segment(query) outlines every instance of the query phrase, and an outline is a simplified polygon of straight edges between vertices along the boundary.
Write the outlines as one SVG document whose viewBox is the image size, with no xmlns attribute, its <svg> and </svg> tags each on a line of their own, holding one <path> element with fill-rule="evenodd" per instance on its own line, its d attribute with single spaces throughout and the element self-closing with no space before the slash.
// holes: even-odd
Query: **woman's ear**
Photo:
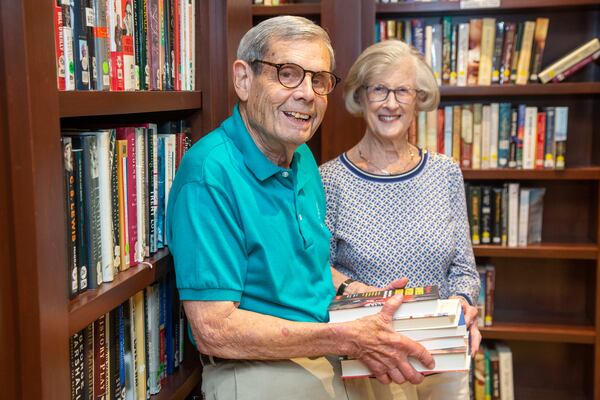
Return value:
<svg viewBox="0 0 600 400">
<path fill-rule="evenodd" d="M 233 64 L 233 80 L 234 88 L 240 101 L 244 102 L 247 101 L 251 83 L 253 77 L 253 73 L 250 66 L 247 62 L 237 59 Z"/>
</svg>

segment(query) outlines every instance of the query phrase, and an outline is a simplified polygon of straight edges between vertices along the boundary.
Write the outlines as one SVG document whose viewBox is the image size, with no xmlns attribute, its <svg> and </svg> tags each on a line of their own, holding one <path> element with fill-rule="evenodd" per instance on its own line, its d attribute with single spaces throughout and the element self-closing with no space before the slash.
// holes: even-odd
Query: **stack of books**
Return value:
<svg viewBox="0 0 600 400">
<path fill-rule="evenodd" d="M 392 325 L 397 332 L 420 343 L 431 353 L 435 361 L 435 369 L 429 370 L 416 359 L 408 358 L 411 365 L 419 372 L 467 371 L 470 367 L 470 360 L 468 348 L 468 334 L 461 305 L 459 299 L 440 299 L 438 286 L 421 287 L 378 291 L 335 297 L 329 308 L 330 323 L 342 323 L 377 314 L 382 308 L 386 301 L 397 294 L 404 294 L 403 304 L 398 308 L 394 315 Z M 371 375 L 370 370 L 360 360 L 342 356 L 341 361 L 343 378 L 367 377 Z"/>
</svg>

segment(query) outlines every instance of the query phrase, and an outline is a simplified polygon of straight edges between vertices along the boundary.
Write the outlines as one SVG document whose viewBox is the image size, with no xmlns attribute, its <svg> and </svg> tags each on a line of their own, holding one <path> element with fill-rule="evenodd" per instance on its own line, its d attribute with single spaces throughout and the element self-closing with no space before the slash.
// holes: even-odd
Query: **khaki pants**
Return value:
<svg viewBox="0 0 600 400">
<path fill-rule="evenodd" d="M 340 377 L 340 363 L 334 358 L 322 357 L 312 360 L 306 358 L 276 361 L 230 361 L 204 367 L 202 389 L 206 400 L 348 400 L 345 388 Z"/>
<path fill-rule="evenodd" d="M 359 378 L 342 381 L 340 364 L 336 357 L 329 358 L 321 357 L 313 360 L 305 358 L 276 361 L 230 361 L 204 367 L 202 389 L 206 400 L 447 400 L 469 400 L 468 373 L 463 372 L 435 374 L 426 377 L 420 385 L 413 385 L 409 383 L 384 385 L 371 378 Z"/>
</svg>

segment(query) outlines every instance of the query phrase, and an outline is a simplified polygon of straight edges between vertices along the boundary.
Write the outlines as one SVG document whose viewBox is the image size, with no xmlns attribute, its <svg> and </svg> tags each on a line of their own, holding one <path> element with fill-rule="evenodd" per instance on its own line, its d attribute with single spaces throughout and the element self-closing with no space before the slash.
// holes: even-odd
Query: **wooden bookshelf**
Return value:
<svg viewBox="0 0 600 400">
<path fill-rule="evenodd" d="M 160 251 L 147 261 L 154 267 L 136 266 L 117 275 L 114 279 L 69 301 L 66 274 L 67 256 L 61 137 L 61 129 L 65 127 L 93 128 L 136 121 L 161 123 L 176 119 L 186 119 L 196 140 L 220 124 L 227 114 L 227 85 L 222 76 L 227 64 L 225 49 L 226 3 L 220 0 L 194 0 L 196 5 L 196 90 L 184 92 L 59 92 L 56 87 L 56 68 L 53 17 L 55 3 L 32 0 L 0 2 L 1 65 L 0 70 L 0 123 L 3 129 L 1 152 L 4 163 L 0 173 L 0 191 L 5 194 L 0 202 L 0 214 L 7 223 L 0 231 L 4 253 L 1 305 L 0 343 L 9 349 L 2 358 L 9 367 L 0 374 L 4 394 L 12 399 L 66 399 L 70 393 L 69 354 L 69 336 L 172 270 L 172 262 L 168 250 Z M 190 356 L 164 386 L 159 399 L 185 399 L 198 384 L 202 373 L 197 357 Z M 13 371 L 28 371 L 24 375 Z"/>
<path fill-rule="evenodd" d="M 463 99 L 496 96 L 506 97 L 521 96 L 559 96 L 582 95 L 595 95 L 600 94 L 600 82 L 562 82 L 560 83 L 549 83 L 545 84 L 537 83 L 532 83 L 525 85 L 508 84 L 504 85 L 476 86 L 442 86 L 439 91 L 443 97 L 448 98 L 459 97 Z"/>
<path fill-rule="evenodd" d="M 530 245 L 523 247 L 512 247 L 492 245 L 474 245 L 473 249 L 476 257 L 494 257 L 509 258 L 570 259 L 597 260 L 599 256 L 598 248 L 598 244 L 564 244 L 542 243 L 540 244 Z"/>
<path fill-rule="evenodd" d="M 200 110 L 202 106 L 202 96 L 200 91 L 164 92 L 166 91 L 126 92 L 71 91 L 69 92 L 59 92 L 60 112 L 60 117 L 79 117 L 102 116 L 147 113 L 186 110 Z"/>
<path fill-rule="evenodd" d="M 552 325 L 534 324 L 498 323 L 494 322 L 493 326 L 480 328 L 484 339 L 514 340 L 525 341 L 548 342 L 571 343 L 594 344 L 596 339 L 596 332 L 593 326 Z"/>
<path fill-rule="evenodd" d="M 113 282 L 102 283 L 97 289 L 87 291 L 75 297 L 69 304 L 69 334 L 71 335 L 81 330 L 94 321 L 100 316 L 112 310 L 136 293 L 159 279 L 172 269 L 172 259 L 167 249 L 163 249 L 145 261 L 150 264 L 139 264 L 117 274 Z"/>
<path fill-rule="evenodd" d="M 290 15 L 310 17 L 320 14 L 321 5 L 318 3 L 297 3 L 293 4 L 285 4 L 277 6 L 270 6 L 252 5 L 252 15 L 264 17 L 267 16 Z"/>
<path fill-rule="evenodd" d="M 571 0 L 567 1 L 553 0 L 528 0 L 524 1 L 518 0 L 502 0 L 500 7 L 489 8 L 461 9 L 459 1 L 442 1 L 422 2 L 390 3 L 387 4 L 381 3 L 376 4 L 376 12 L 381 14 L 388 13 L 398 14 L 405 13 L 455 13 L 459 12 L 464 13 L 468 13 L 472 12 L 483 13 L 489 12 L 496 13 L 505 10 L 532 9 L 579 7 L 584 7 L 595 6 L 600 3 L 596 0 Z"/>
<path fill-rule="evenodd" d="M 600 167 L 590 167 L 568 168 L 562 170 L 556 170 L 552 169 L 544 170 L 505 169 L 462 169 L 464 179 L 467 180 L 556 180 L 587 180 L 594 181 L 600 179 Z"/>
</svg>

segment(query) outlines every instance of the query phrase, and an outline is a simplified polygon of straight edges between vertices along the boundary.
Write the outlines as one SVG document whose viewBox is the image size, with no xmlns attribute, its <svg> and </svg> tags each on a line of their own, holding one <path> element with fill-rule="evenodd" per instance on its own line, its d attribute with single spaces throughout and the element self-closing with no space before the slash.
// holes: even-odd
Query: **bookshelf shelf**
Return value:
<svg viewBox="0 0 600 400">
<path fill-rule="evenodd" d="M 446 13 L 466 12 L 470 13 L 474 12 L 481 13 L 486 12 L 497 13 L 503 10 L 524 9 L 555 8 L 580 6 L 581 7 L 594 6 L 600 4 L 597 0 L 571 0 L 567 2 L 556 0 L 530 0 L 526 1 L 518 0 L 502 0 L 500 7 L 488 8 L 466 9 L 461 9 L 459 1 L 412 2 L 389 4 L 376 4 L 376 11 L 378 14 L 427 13 Z"/>
<path fill-rule="evenodd" d="M 161 391 L 156 395 L 149 397 L 153 400 L 184 400 L 201 380 L 202 370 L 199 359 L 197 356 L 190 355 L 188 358 L 187 353 L 185 360 L 173 374 L 168 376 L 165 384 L 161 384 Z"/>
<path fill-rule="evenodd" d="M 321 10 L 321 5 L 318 3 L 307 3 L 305 4 L 286 4 L 278 6 L 260 6 L 256 5 L 252 6 L 252 14 L 255 16 L 268 16 L 285 15 L 306 16 L 319 15 Z"/>
<path fill-rule="evenodd" d="M 577 168 L 569 168 L 562 170 L 533 170 L 511 169 L 463 169 L 462 172 L 465 180 L 556 180 L 600 180 L 600 167 L 579 167 Z"/>
<path fill-rule="evenodd" d="M 480 328 L 484 339 L 517 340 L 524 341 L 547 342 L 573 343 L 586 344 L 594 344 L 596 339 L 596 333 L 593 326 L 554 325 L 548 324 L 528 324 L 506 323 L 497 323 L 495 322 L 493 326 Z"/>
<path fill-rule="evenodd" d="M 596 260 L 598 257 L 598 246 L 595 244 L 576 244 L 554 243 L 543 243 L 541 244 L 531 245 L 524 247 L 512 247 L 489 245 L 474 245 L 473 249 L 476 257 L 522 258 L 559 259 L 575 259 Z"/>
<path fill-rule="evenodd" d="M 161 112 L 187 110 L 200 110 L 202 106 L 202 95 L 200 91 L 150 91 L 142 92 L 138 91 L 124 92 L 71 91 L 67 92 L 59 92 L 59 101 L 60 117 L 83 117 L 107 115 L 119 115 L 141 113 Z"/>
<path fill-rule="evenodd" d="M 100 316 L 110 311 L 139 291 L 151 284 L 167 272 L 172 266 L 170 254 L 166 248 L 158 252 L 152 257 L 146 260 L 152 264 L 154 268 L 150 268 L 146 265 L 140 264 L 120 273 L 115 277 L 114 281 L 101 284 L 96 290 L 89 290 L 79 295 L 69 302 L 69 335 L 76 333 L 94 321 Z"/>
<path fill-rule="evenodd" d="M 445 98 L 453 97 L 460 98 L 495 96 L 504 96 L 508 97 L 515 96 L 537 96 L 592 95 L 596 95 L 600 93 L 600 82 L 563 82 L 561 83 L 550 83 L 546 84 L 536 83 L 524 85 L 509 84 L 505 85 L 475 86 L 442 86 L 440 89 L 441 96 Z"/>
</svg>

